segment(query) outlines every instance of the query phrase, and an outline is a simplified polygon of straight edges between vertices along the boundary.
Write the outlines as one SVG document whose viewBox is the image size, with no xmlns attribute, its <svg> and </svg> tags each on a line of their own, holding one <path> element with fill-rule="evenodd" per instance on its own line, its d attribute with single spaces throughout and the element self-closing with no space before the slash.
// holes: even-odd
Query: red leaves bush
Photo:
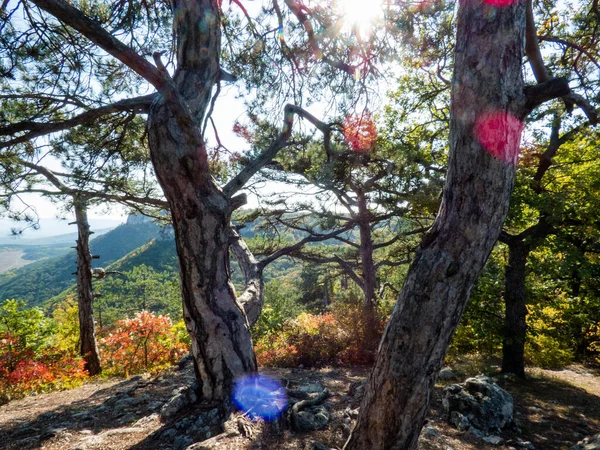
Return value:
<svg viewBox="0 0 600 450">
<path fill-rule="evenodd" d="M 99 346 L 105 373 L 123 375 L 127 376 L 133 373 L 159 371 L 177 362 L 188 350 L 188 346 L 177 337 L 177 331 L 167 316 L 155 316 L 152 312 L 142 311 L 133 318 L 118 321 L 112 329 L 103 332 L 104 336 L 99 341 Z"/>
<path fill-rule="evenodd" d="M 72 353 L 53 347 L 49 347 L 35 351 L 31 348 L 25 346 L 20 338 L 4 332 L 0 337 L 0 403 L 34 393 L 46 392 L 57 389 L 71 388 L 82 384 L 87 376 L 87 372 L 84 368 L 84 360 Z"/>
</svg>

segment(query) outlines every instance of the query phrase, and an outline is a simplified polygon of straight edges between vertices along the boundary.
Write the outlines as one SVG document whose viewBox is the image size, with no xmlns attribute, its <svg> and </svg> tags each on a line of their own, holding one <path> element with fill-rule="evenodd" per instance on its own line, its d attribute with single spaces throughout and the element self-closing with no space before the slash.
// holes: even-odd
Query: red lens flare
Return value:
<svg viewBox="0 0 600 450">
<path fill-rule="evenodd" d="M 373 119 L 370 113 L 366 112 L 359 116 L 347 116 L 343 125 L 343 132 L 344 138 L 347 143 L 354 151 L 365 152 L 371 149 L 375 142 L 377 135 L 376 127 Z"/>
<path fill-rule="evenodd" d="M 475 124 L 475 135 L 484 148 L 492 154 L 496 158 L 507 163 L 515 165 L 517 161 L 520 145 L 520 141 L 523 124 L 518 118 L 504 111 L 493 111 L 484 114 L 479 117 Z"/>
</svg>

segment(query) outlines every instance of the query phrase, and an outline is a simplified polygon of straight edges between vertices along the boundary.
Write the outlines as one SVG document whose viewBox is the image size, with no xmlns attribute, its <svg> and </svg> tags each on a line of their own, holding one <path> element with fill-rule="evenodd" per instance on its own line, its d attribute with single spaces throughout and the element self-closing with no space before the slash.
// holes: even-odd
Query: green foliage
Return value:
<svg viewBox="0 0 600 450">
<path fill-rule="evenodd" d="M 504 267 L 506 259 L 505 248 L 501 245 L 497 245 L 493 251 L 472 292 L 471 297 L 457 329 L 452 339 L 448 352 L 449 358 L 455 358 L 465 354 L 478 354 L 486 357 L 497 356 L 501 355 L 502 337 L 504 322 L 504 304 L 503 300 L 504 280 Z"/>
<path fill-rule="evenodd" d="M 12 336 L 18 340 L 20 346 L 34 350 L 38 350 L 46 344 L 53 330 L 53 325 L 44 315 L 41 311 L 35 308 L 27 309 L 25 302 L 14 300 L 6 300 L 0 304 L 0 333 Z"/>
<path fill-rule="evenodd" d="M 302 312 L 303 308 L 299 303 L 301 293 L 294 284 L 288 280 L 274 279 L 265 283 L 264 302 L 263 308 L 259 318 L 252 330 L 252 335 L 254 340 L 278 334 L 283 328 L 285 322 L 295 317 Z"/>
<path fill-rule="evenodd" d="M 182 316 L 181 309 L 182 301 L 178 274 L 171 271 L 158 272 L 151 267 L 141 264 L 122 274 L 109 277 L 95 283 L 95 290 L 100 296 L 96 302 L 96 313 L 103 326 L 107 326 L 124 317 L 132 317 L 137 313 L 144 310 L 159 314 L 165 314 L 174 319 L 178 319 Z"/>
<path fill-rule="evenodd" d="M 79 339 L 79 324 L 77 300 L 73 296 L 69 296 L 65 301 L 56 306 L 53 312 L 53 319 L 56 326 L 56 332 L 53 337 L 55 344 L 58 348 L 69 350 L 77 350 Z"/>
</svg>

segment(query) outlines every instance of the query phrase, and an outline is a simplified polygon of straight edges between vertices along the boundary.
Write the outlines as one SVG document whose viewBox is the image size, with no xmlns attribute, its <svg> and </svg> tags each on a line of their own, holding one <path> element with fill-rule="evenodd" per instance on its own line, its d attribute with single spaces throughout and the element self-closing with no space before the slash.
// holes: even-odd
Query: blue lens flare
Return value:
<svg viewBox="0 0 600 450">
<path fill-rule="evenodd" d="M 251 375 L 238 379 L 235 384 L 233 394 L 233 402 L 238 409 L 246 413 L 253 418 L 259 417 L 267 421 L 276 419 L 285 409 L 287 405 L 287 398 L 284 390 L 280 383 L 273 379 L 262 375 Z"/>
</svg>

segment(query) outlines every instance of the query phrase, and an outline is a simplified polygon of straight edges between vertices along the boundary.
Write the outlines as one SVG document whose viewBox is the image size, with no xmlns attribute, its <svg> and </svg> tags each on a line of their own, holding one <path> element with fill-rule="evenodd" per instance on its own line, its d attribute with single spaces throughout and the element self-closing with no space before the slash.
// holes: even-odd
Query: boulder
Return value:
<svg viewBox="0 0 600 450">
<path fill-rule="evenodd" d="M 600 450 L 600 433 L 597 434 L 592 436 L 587 437 L 580 441 L 575 445 L 568 450 Z"/>
<path fill-rule="evenodd" d="M 449 368 L 444 368 L 439 372 L 438 377 L 438 379 L 444 381 L 448 381 L 453 379 L 456 378 L 456 377 L 453 371 Z"/>
<path fill-rule="evenodd" d="M 473 378 L 469 378 L 462 384 L 455 384 L 444 388 L 443 405 L 449 422 L 458 428 L 468 429 L 470 425 L 486 434 L 499 431 L 512 423 L 514 409 L 512 396 L 497 385 L 489 377 L 480 376 Z M 467 420 L 463 420 L 458 414 L 464 416 Z"/>
<path fill-rule="evenodd" d="M 197 401 L 196 387 L 193 383 L 193 385 L 179 388 L 173 391 L 171 399 L 160 408 L 160 416 L 162 420 L 166 421 L 170 419 L 174 416 L 181 410 Z"/>
</svg>

